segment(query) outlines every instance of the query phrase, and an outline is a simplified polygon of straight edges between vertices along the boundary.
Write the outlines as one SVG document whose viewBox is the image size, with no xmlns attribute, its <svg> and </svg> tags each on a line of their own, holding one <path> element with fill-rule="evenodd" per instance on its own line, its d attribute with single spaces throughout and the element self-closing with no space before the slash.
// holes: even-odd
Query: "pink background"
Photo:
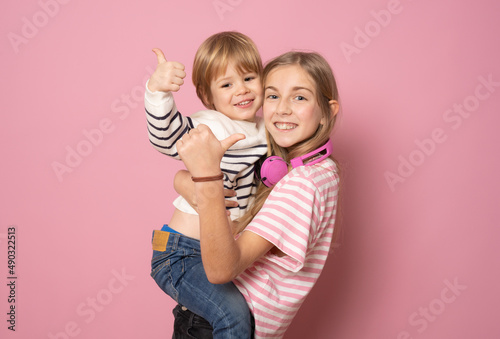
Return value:
<svg viewBox="0 0 500 339">
<path fill-rule="evenodd" d="M 412 1 L 408 0 L 316 1 L 211 0 L 207 1 L 129 1 L 7 0 L 0 15 L 1 88 L 2 120 L 0 127 L 1 181 L 0 246 L 0 337 L 5 338 L 170 338 L 174 303 L 162 293 L 149 276 L 150 232 L 167 221 L 172 211 L 174 173 L 183 166 L 157 153 L 148 142 L 142 97 L 143 86 L 156 61 L 151 49 L 160 46 L 168 59 L 185 63 L 189 79 L 175 98 L 184 113 L 202 108 L 190 80 L 192 60 L 198 45 L 211 34 L 223 30 L 240 30 L 255 40 L 265 60 L 291 49 L 315 50 L 323 54 L 333 66 L 341 90 L 342 116 L 334 138 L 335 154 L 344 166 L 343 236 L 335 256 L 331 256 L 319 282 L 297 316 L 285 338 L 421 338 L 500 338 L 499 209 L 498 203 L 500 83 L 499 6 L 496 1 Z M 8 331 L 7 234 L 9 225 L 16 225 L 16 332 Z M 486 87 L 480 79 L 491 81 Z"/>
</svg>

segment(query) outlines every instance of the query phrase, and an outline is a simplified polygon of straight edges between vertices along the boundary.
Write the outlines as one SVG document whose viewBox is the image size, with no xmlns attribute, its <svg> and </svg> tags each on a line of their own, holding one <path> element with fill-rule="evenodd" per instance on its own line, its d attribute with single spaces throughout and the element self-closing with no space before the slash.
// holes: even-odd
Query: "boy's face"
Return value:
<svg viewBox="0 0 500 339">
<path fill-rule="evenodd" d="M 211 90 L 213 104 L 216 110 L 227 116 L 232 120 L 255 121 L 255 117 L 256 113 L 262 104 L 263 98 L 263 90 L 260 77 L 257 73 L 251 72 L 240 74 L 234 66 L 234 62 L 229 62 L 225 74 L 222 75 L 211 81 L 210 91 Z"/>
</svg>

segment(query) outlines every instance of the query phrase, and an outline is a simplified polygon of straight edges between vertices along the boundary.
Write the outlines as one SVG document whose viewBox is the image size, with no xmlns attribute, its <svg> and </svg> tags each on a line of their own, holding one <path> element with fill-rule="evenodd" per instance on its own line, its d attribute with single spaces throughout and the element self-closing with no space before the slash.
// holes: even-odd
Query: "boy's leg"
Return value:
<svg viewBox="0 0 500 339">
<path fill-rule="evenodd" d="M 200 258 L 199 262 L 194 265 L 186 265 L 187 270 L 182 280 L 179 285 L 182 291 L 189 291 L 189 293 L 179 293 L 179 298 L 178 302 L 197 315 L 205 319 L 212 325 L 214 338 L 243 338 L 248 339 L 252 337 L 252 316 L 245 300 L 243 296 L 232 282 L 224 284 L 213 284 L 208 281 Z"/>
<path fill-rule="evenodd" d="M 250 338 L 252 334 L 251 315 L 245 300 L 233 283 L 221 284 L 211 284 L 206 277 L 201 258 L 201 254 L 198 240 L 171 233 L 155 231 L 153 238 L 153 255 L 151 276 L 155 279 L 160 288 L 176 301 L 190 310 L 208 321 L 214 329 L 214 338 Z"/>
<path fill-rule="evenodd" d="M 177 305 L 172 312 L 174 316 L 174 329 L 172 339 L 190 339 L 194 338 L 201 339 L 213 339 L 213 329 L 209 322 L 203 318 L 197 315 L 190 311 L 186 308 L 180 305 Z"/>
</svg>

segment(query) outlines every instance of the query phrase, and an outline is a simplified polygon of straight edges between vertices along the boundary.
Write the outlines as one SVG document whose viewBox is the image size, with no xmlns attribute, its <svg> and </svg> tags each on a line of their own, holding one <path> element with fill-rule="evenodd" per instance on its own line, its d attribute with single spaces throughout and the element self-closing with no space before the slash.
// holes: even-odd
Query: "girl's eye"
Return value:
<svg viewBox="0 0 500 339">
<path fill-rule="evenodd" d="M 271 94 L 272 95 L 268 95 L 267 98 L 270 99 L 277 99 L 277 95 Z"/>
<path fill-rule="evenodd" d="M 300 96 L 296 96 L 296 100 L 303 101 L 301 100 L 306 100 L 306 98 L 302 96 L 298 95 Z"/>
</svg>

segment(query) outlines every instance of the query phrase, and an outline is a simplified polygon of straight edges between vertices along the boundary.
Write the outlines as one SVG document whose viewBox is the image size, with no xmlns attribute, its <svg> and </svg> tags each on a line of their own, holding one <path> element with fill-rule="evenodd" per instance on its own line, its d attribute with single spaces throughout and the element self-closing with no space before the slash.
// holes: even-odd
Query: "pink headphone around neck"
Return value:
<svg viewBox="0 0 500 339">
<path fill-rule="evenodd" d="M 270 156 L 265 159 L 260 166 L 260 169 L 256 168 L 256 172 L 261 181 L 268 187 L 272 187 L 282 178 L 288 173 L 288 164 L 280 156 Z M 290 161 L 293 169 L 300 166 L 308 166 L 313 165 L 327 158 L 332 152 L 332 144 L 330 138 L 324 145 L 313 151 L 305 155 L 294 158 Z M 326 153 L 314 159 L 310 162 L 304 164 L 304 160 L 321 154 L 324 150 Z"/>
</svg>

